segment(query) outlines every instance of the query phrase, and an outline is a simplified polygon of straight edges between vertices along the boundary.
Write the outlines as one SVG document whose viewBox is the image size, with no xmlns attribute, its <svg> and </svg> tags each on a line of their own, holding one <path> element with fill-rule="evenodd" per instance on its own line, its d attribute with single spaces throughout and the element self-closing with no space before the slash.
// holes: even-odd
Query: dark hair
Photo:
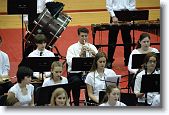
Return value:
<svg viewBox="0 0 169 115">
<path fill-rule="evenodd" d="M 142 33 L 140 36 L 140 37 L 137 43 L 136 49 L 141 48 L 141 44 L 140 43 L 144 38 L 148 37 L 150 40 L 150 35 L 147 33 Z"/>
<path fill-rule="evenodd" d="M 79 36 L 81 32 L 86 33 L 87 33 L 88 35 L 89 31 L 87 28 L 83 27 L 80 28 L 79 27 L 77 31 Z"/>
<path fill-rule="evenodd" d="M 21 83 L 21 81 L 26 77 L 24 76 L 32 77 L 33 75 L 33 70 L 29 68 L 24 66 L 20 66 L 18 69 L 17 74 L 17 82 L 20 83 Z"/>
<path fill-rule="evenodd" d="M 90 71 L 95 71 L 97 68 L 97 62 L 101 57 L 105 57 L 106 59 L 106 63 L 107 61 L 107 57 L 105 53 L 103 52 L 99 52 L 95 55 L 95 59 L 94 60 Z"/>
<path fill-rule="evenodd" d="M 47 39 L 45 35 L 43 34 L 39 34 L 35 35 L 34 39 L 35 37 L 35 43 L 39 43 L 40 44 L 48 42 L 47 41 Z"/>
<path fill-rule="evenodd" d="M 144 63 L 143 63 L 142 67 L 146 67 L 147 66 L 143 66 L 147 64 L 150 58 L 151 57 L 155 57 L 156 58 L 156 62 L 159 62 L 158 61 L 158 57 L 156 53 L 154 52 L 151 52 L 147 53 L 144 59 Z M 157 69 L 157 63 L 156 64 L 156 68 L 154 69 Z"/>
</svg>

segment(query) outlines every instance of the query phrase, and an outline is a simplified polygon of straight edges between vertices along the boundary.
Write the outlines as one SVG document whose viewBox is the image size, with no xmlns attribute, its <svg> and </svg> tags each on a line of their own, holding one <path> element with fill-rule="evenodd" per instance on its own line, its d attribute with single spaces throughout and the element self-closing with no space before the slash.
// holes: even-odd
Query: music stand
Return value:
<svg viewBox="0 0 169 115">
<path fill-rule="evenodd" d="M 51 65 L 54 61 L 58 61 L 59 59 L 59 57 L 26 57 L 25 59 L 24 57 L 20 65 L 19 66 L 23 65 L 21 66 L 26 66 L 30 68 L 35 72 L 41 72 L 39 73 L 47 72 L 51 70 Z M 43 80 L 43 73 L 42 75 L 42 82 Z"/>
<path fill-rule="evenodd" d="M 94 59 L 93 57 L 76 57 L 72 58 L 72 71 L 90 71 L 91 68 L 93 63 Z"/>
<path fill-rule="evenodd" d="M 131 68 L 134 69 L 138 69 L 143 67 L 140 66 L 144 63 L 144 59 L 147 54 L 133 54 L 132 57 L 132 64 Z M 128 90 L 129 90 L 131 86 L 133 90 L 134 87 L 132 85 L 133 79 L 135 79 L 133 76 L 135 75 L 129 75 L 128 80 Z M 156 53 L 157 55 L 158 61 L 156 65 L 157 68 L 160 68 L 160 53 Z"/>
<path fill-rule="evenodd" d="M 132 69 L 136 69 L 141 68 L 142 63 L 143 65 L 144 59 L 147 54 L 133 54 L 132 57 Z M 160 53 L 156 53 L 157 55 L 158 60 L 157 64 L 157 68 L 160 68 Z"/>
<path fill-rule="evenodd" d="M 142 75 L 141 88 L 140 92 L 143 93 L 145 93 L 145 103 L 147 106 L 147 93 L 150 92 L 160 92 L 160 74 L 152 74 L 148 75 Z"/>
<path fill-rule="evenodd" d="M 8 0 L 7 3 L 7 10 L 8 14 L 21 14 L 22 16 L 22 48 L 23 58 L 24 56 L 24 32 L 23 27 L 24 29 L 23 24 L 23 14 L 36 13 L 37 11 L 37 1 L 35 0 Z"/>
<path fill-rule="evenodd" d="M 135 20 L 148 20 L 149 14 L 149 10 L 129 10 L 131 11 L 127 10 L 124 10 L 120 11 L 114 11 L 115 14 L 119 21 L 133 21 L 133 50 L 135 47 L 135 41 L 134 30 Z"/>
<path fill-rule="evenodd" d="M 160 74 L 152 74 L 148 75 L 142 75 L 141 90 L 140 92 L 142 93 L 153 92 L 160 92 Z"/>
<path fill-rule="evenodd" d="M 50 101 L 53 91 L 58 88 L 62 88 L 65 89 L 68 95 L 68 98 L 70 96 L 69 92 L 70 94 L 71 84 L 57 84 L 59 85 L 55 85 L 44 87 L 38 87 L 36 90 L 35 95 L 36 97 L 35 98 L 36 100 L 35 101 L 37 106 L 42 106 L 43 105 L 50 104 Z"/>
</svg>

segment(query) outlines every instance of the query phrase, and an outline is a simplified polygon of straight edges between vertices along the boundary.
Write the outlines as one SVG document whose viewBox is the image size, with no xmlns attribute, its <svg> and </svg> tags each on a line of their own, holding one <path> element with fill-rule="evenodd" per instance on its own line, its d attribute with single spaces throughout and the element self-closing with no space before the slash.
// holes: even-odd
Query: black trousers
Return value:
<svg viewBox="0 0 169 115">
<path fill-rule="evenodd" d="M 67 79 L 68 77 L 68 83 L 71 83 L 72 84 L 71 88 L 73 97 L 74 103 L 75 106 L 79 106 L 80 91 L 80 86 L 85 85 L 84 81 L 82 79 L 82 73 L 69 73 Z"/>
<path fill-rule="evenodd" d="M 122 39 L 124 46 L 124 56 L 125 60 L 124 60 L 126 64 L 128 64 L 130 53 L 131 55 L 131 44 L 132 42 L 130 32 L 131 31 L 129 27 L 127 26 L 122 26 L 120 29 L 121 29 Z M 111 46 L 109 46 L 108 47 L 108 62 L 111 62 L 112 64 L 113 60 L 114 54 L 116 46 L 118 33 L 119 33 L 119 27 L 118 26 L 114 27 L 114 26 L 109 30 L 109 34 L 108 43 L 110 45 L 111 43 Z"/>
</svg>

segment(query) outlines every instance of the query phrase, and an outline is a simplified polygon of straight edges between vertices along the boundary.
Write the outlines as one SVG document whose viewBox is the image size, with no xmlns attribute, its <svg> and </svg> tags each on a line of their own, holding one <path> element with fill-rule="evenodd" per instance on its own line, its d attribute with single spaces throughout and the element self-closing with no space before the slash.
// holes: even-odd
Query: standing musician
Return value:
<svg viewBox="0 0 169 115">
<path fill-rule="evenodd" d="M 119 11 L 130 10 L 134 10 L 136 7 L 136 1 L 134 0 L 106 0 L 106 7 L 108 11 L 110 14 L 110 23 L 118 23 L 119 20 L 118 19 L 116 16 L 115 12 L 113 11 Z M 108 68 L 112 68 L 112 64 L 114 60 L 113 58 L 115 50 L 119 28 L 111 28 L 113 29 L 109 30 L 109 37 L 108 44 L 110 45 L 110 44 L 114 46 L 109 46 L 108 47 Z M 132 42 L 130 33 L 130 29 L 126 27 L 122 28 L 121 27 L 122 41 L 123 39 L 124 49 L 124 55 L 125 61 L 124 59 L 125 65 L 126 67 L 128 64 L 129 56 L 131 52 L 131 44 Z"/>
</svg>

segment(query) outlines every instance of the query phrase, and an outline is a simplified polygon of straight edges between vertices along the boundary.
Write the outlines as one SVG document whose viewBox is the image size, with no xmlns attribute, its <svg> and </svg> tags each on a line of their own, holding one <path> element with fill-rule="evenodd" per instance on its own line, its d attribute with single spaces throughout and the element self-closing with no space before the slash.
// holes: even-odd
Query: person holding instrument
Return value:
<svg viewBox="0 0 169 115">
<path fill-rule="evenodd" d="M 118 23 L 118 17 L 116 17 L 116 15 L 114 11 L 134 10 L 136 7 L 136 1 L 134 0 L 106 0 L 106 7 L 110 15 L 110 23 Z M 109 44 L 108 49 L 108 62 L 107 64 L 108 68 L 112 68 L 112 64 L 114 60 L 114 58 L 113 58 L 116 46 L 117 40 L 119 29 L 120 28 L 111 28 L 113 29 L 109 30 L 109 34 L 108 43 Z M 124 28 L 121 28 L 122 40 L 123 40 L 124 48 L 124 55 L 125 61 L 124 59 L 125 65 L 126 66 L 128 65 L 129 57 L 129 56 L 131 52 L 131 44 L 132 42 L 130 32 L 130 28 L 126 27 L 122 27 Z"/>
<path fill-rule="evenodd" d="M 87 42 L 88 41 L 88 37 L 89 31 L 88 29 L 84 27 L 80 27 L 80 29 L 79 27 L 77 31 L 78 33 L 79 41 L 76 43 L 75 43 L 68 48 L 66 58 L 68 66 L 68 83 L 72 83 L 73 84 L 72 91 L 74 103 L 75 106 L 79 106 L 80 89 L 80 86 L 85 83 L 84 82 L 82 79 L 82 76 L 83 72 L 81 71 L 74 71 L 70 70 L 73 68 L 71 68 L 72 64 L 72 58 L 75 57 L 94 57 L 97 52 L 98 52 L 96 47 L 93 45 Z"/>
</svg>

